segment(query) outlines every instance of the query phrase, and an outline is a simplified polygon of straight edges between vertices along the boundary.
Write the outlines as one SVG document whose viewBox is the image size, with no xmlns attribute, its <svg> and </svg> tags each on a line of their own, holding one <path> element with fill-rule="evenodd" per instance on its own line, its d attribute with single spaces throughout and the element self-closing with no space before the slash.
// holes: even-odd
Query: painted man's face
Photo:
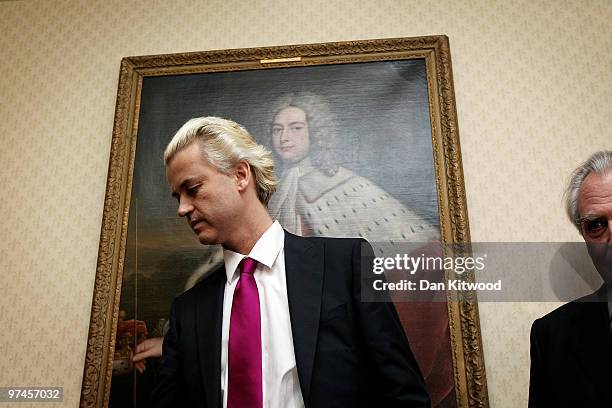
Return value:
<svg viewBox="0 0 612 408">
<path fill-rule="evenodd" d="M 285 162 L 292 163 L 296 163 L 305 158 L 308 154 L 310 146 L 310 140 L 308 123 L 306 113 L 300 108 L 289 106 L 279 111 L 274 119 L 272 129 L 272 138 L 273 146 L 276 152 Z"/>
</svg>

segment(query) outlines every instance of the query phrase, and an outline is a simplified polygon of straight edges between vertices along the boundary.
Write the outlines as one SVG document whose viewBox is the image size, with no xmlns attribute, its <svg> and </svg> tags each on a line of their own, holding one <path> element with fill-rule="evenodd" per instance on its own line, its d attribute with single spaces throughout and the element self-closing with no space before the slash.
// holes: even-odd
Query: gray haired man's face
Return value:
<svg viewBox="0 0 612 408">
<path fill-rule="evenodd" d="M 578 209 L 580 216 L 580 227 L 581 233 L 588 247 L 589 253 L 597 269 L 607 283 L 612 283 L 612 233 L 611 229 L 612 223 L 612 171 L 600 175 L 592 173 L 585 178 L 578 195 Z"/>
</svg>

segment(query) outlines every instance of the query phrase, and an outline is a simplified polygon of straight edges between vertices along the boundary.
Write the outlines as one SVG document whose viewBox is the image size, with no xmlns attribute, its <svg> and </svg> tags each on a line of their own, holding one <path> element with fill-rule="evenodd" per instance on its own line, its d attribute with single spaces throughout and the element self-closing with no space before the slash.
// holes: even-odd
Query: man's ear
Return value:
<svg viewBox="0 0 612 408">
<path fill-rule="evenodd" d="M 251 184 L 252 176 L 251 169 L 249 163 L 245 161 L 241 161 L 236 165 L 234 175 L 239 192 L 245 191 L 250 182 Z"/>
</svg>

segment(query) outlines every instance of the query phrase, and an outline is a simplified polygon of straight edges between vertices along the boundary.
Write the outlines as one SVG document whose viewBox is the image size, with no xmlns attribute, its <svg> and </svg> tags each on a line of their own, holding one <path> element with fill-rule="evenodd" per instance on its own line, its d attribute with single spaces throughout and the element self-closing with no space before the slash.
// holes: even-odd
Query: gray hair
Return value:
<svg viewBox="0 0 612 408">
<path fill-rule="evenodd" d="M 177 153 L 196 142 L 200 143 L 203 158 L 219 172 L 228 175 L 233 174 L 234 170 L 238 163 L 243 161 L 248 163 L 253 171 L 255 180 L 255 186 L 258 198 L 265 206 L 275 191 L 278 182 L 275 175 L 274 162 L 271 152 L 261 145 L 257 144 L 253 138 L 245 128 L 233 121 L 216 117 L 201 117 L 191 119 L 184 124 L 176 133 L 166 148 L 164 154 L 164 161 L 166 166 Z"/>
<path fill-rule="evenodd" d="M 271 106 L 271 117 L 268 129 L 271 131 L 275 116 L 282 110 L 288 107 L 295 107 L 304 111 L 307 119 L 310 139 L 310 150 L 309 155 L 313 164 L 321 170 L 325 175 L 332 176 L 338 171 L 338 165 L 336 156 L 337 128 L 336 119 L 331 110 L 326 100 L 322 97 L 316 94 L 308 92 L 295 92 L 280 96 Z M 268 134 L 267 139 L 268 144 L 271 145 L 270 140 L 270 136 Z"/>
<path fill-rule="evenodd" d="M 575 170 L 570 177 L 570 179 L 564 195 L 567 215 L 573 224 L 580 229 L 580 221 L 581 215 L 578 209 L 578 198 L 581 187 L 584 181 L 589 174 L 594 173 L 600 175 L 612 170 L 612 150 L 603 150 L 595 153 Z"/>
</svg>

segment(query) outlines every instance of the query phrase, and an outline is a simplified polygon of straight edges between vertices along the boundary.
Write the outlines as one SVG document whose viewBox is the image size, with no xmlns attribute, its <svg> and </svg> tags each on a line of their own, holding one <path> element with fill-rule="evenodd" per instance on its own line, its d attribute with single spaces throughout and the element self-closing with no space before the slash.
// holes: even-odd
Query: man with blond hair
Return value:
<svg viewBox="0 0 612 408">
<path fill-rule="evenodd" d="M 164 154 L 167 178 L 178 204 L 178 215 L 185 218 L 202 244 L 222 244 L 225 265 L 206 276 L 192 288 L 176 298 L 172 305 L 169 332 L 165 335 L 157 385 L 150 398 L 150 407 L 227 407 L 232 408 L 401 406 L 412 407 L 430 406 L 423 380 L 391 302 L 360 302 L 362 250 L 367 258 L 372 250 L 363 239 L 305 238 L 288 233 L 268 215 L 267 204 L 277 185 L 271 153 L 256 143 L 246 130 L 232 121 L 211 117 L 190 119 L 173 137 Z"/>
<path fill-rule="evenodd" d="M 560 408 L 565 407 L 612 407 L 612 334 L 611 327 L 612 303 L 612 150 L 596 152 L 573 172 L 566 191 L 566 209 L 569 218 L 579 231 L 586 244 L 590 256 L 604 283 L 596 292 L 566 304 L 534 322 L 531 331 L 531 369 L 529 395 L 529 408 L 550 407 Z"/>
</svg>

